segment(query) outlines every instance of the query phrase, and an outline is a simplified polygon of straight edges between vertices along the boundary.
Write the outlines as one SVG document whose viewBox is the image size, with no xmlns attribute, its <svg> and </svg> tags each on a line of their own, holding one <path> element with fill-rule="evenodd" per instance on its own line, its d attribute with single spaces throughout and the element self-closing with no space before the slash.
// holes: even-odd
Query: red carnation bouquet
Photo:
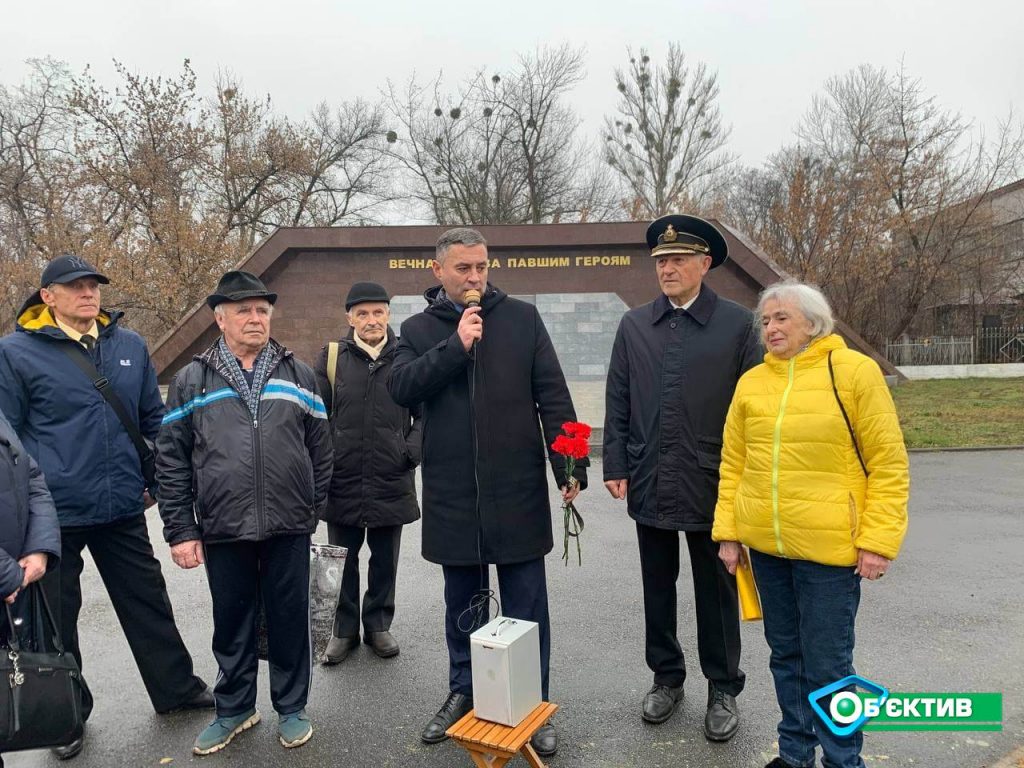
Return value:
<svg viewBox="0 0 1024 768">
<path fill-rule="evenodd" d="M 573 475 L 577 462 L 589 456 L 589 440 L 592 430 L 588 424 L 577 422 L 567 422 L 562 425 L 563 434 L 558 435 L 551 446 L 552 450 L 565 458 L 566 465 L 567 487 L 571 489 L 579 484 Z M 576 540 L 578 563 L 582 565 L 580 535 L 584 528 L 584 520 L 571 500 L 562 504 L 564 527 L 563 550 L 563 559 L 568 566 L 570 537 Z"/>
</svg>

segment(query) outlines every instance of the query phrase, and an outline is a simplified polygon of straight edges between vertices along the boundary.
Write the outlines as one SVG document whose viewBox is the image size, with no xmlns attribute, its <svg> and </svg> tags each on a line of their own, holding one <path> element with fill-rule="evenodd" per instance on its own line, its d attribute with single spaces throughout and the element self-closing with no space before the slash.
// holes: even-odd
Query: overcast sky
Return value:
<svg viewBox="0 0 1024 768">
<path fill-rule="evenodd" d="M 943 105 L 990 129 L 1013 108 L 1024 111 L 1024 3 L 1019 0 L 839 0 L 673 0 L 587 0 L 518 0 L 470 3 L 424 0 L 418 2 L 301 0 L 229 2 L 218 0 L 32 0 L 10 1 L 1 9 L 0 82 L 10 86 L 25 77 L 24 59 L 49 55 L 69 62 L 75 71 L 90 63 L 99 81 L 115 84 L 111 58 L 145 74 L 177 74 L 183 58 L 190 58 L 206 93 L 219 67 L 237 74 L 250 95 L 269 94 L 280 112 L 299 118 L 319 101 L 337 102 L 355 97 L 375 99 L 387 78 L 403 83 L 413 71 L 425 78 L 442 70 L 452 82 L 482 68 L 499 73 L 513 65 L 518 54 L 542 45 L 570 44 L 586 46 L 589 77 L 572 95 L 588 136 L 597 138 L 602 116 L 613 111 L 616 99 L 613 70 L 627 62 L 626 48 L 646 46 L 659 62 L 669 41 L 678 41 L 692 60 L 703 61 L 719 72 L 722 114 L 733 129 L 731 148 L 747 164 L 756 165 L 793 137 L 793 129 L 824 81 L 863 62 L 894 69 L 901 61 Z"/>
</svg>

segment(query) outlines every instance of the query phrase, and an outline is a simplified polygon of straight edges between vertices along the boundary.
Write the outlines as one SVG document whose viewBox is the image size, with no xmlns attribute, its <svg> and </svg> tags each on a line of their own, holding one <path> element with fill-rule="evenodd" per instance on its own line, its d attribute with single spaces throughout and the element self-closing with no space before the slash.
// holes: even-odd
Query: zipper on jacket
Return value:
<svg viewBox="0 0 1024 768">
<path fill-rule="evenodd" d="M 381 360 L 379 356 L 377 361 L 372 360 L 367 363 L 367 373 L 366 386 L 363 397 L 363 416 L 362 431 L 363 441 L 367 441 L 367 435 L 372 441 L 374 434 L 373 428 L 375 412 L 375 400 L 373 386 L 373 377 L 379 369 L 377 362 Z M 363 465 L 360 473 L 359 488 L 360 498 L 367 498 L 366 480 L 368 473 L 372 471 L 373 451 L 374 446 L 362 445 L 361 449 L 363 456 Z M 366 506 L 360 504 L 360 524 L 365 527 L 368 521 Z"/>
<path fill-rule="evenodd" d="M 258 424 L 258 416 L 254 416 L 252 423 L 253 435 L 254 466 L 255 476 L 256 512 L 257 541 L 263 540 L 265 526 L 264 515 L 265 514 L 263 492 L 263 465 L 262 448 Z"/>
<path fill-rule="evenodd" d="M 781 555 L 785 555 L 781 534 L 781 529 L 779 513 L 779 465 L 781 445 L 781 429 L 787 402 L 794 383 L 795 357 L 789 360 L 788 382 L 783 394 L 775 424 L 773 438 L 771 496 L 773 526 L 777 552 Z"/>
</svg>

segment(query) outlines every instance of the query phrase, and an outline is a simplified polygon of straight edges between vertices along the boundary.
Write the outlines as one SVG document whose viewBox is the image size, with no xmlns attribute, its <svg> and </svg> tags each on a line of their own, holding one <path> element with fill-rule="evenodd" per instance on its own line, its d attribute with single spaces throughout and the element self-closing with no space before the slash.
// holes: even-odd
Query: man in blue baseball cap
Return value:
<svg viewBox="0 0 1024 768">
<path fill-rule="evenodd" d="M 137 442 L 156 437 L 164 410 L 153 365 L 142 337 L 118 325 L 123 313 L 101 309 L 100 285 L 110 280 L 81 257 L 66 254 L 51 261 L 42 272 L 40 287 L 19 310 L 15 332 L 0 339 L 0 408 L 44 473 L 56 505 L 61 529 L 61 567 L 42 581 L 58 612 L 64 647 L 82 664 L 76 624 L 82 604 L 80 577 L 84 567 L 83 550 L 88 548 L 106 587 L 154 708 L 160 713 L 213 707 L 213 696 L 204 682 L 193 673 L 193 661 L 178 632 L 160 567 L 150 544 L 144 511 L 148 483 Z M 62 760 L 81 752 L 83 739 L 54 750 Z"/>
</svg>

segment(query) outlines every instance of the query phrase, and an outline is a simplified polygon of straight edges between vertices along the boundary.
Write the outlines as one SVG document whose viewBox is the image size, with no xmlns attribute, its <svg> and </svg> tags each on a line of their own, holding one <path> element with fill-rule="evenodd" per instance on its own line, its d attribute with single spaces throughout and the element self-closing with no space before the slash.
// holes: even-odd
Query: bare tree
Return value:
<svg viewBox="0 0 1024 768">
<path fill-rule="evenodd" d="M 295 173 L 288 175 L 285 187 L 285 209 L 277 219 L 289 222 L 291 226 L 335 226 L 342 223 L 365 223 L 373 220 L 374 212 L 380 204 L 395 197 L 390 185 L 391 163 L 386 150 L 386 134 L 382 107 L 358 100 L 344 103 L 334 112 L 326 103 L 321 103 L 314 111 L 309 122 L 303 125 L 299 133 L 302 149 L 300 165 Z"/>
<path fill-rule="evenodd" d="M 849 178 L 827 160 L 798 145 L 776 153 L 761 170 L 749 170 L 737 176 L 723 217 L 749 234 L 772 259 L 797 278 L 823 286 L 839 315 L 874 343 L 882 338 L 888 317 L 882 300 L 893 272 L 892 260 L 888 258 L 889 222 L 884 191 L 862 179 Z"/>
<path fill-rule="evenodd" d="M 603 218 L 611 210 L 605 186 L 595 183 L 598 176 L 587 159 L 587 148 L 575 138 L 579 119 L 565 103 L 565 97 L 584 76 L 582 52 L 565 46 L 555 49 L 542 49 L 520 59 L 517 68 L 505 75 L 478 73 L 451 96 L 445 94 L 440 77 L 425 87 L 410 79 L 402 93 L 389 81 L 386 93 L 391 115 L 400 129 L 391 134 L 394 157 L 417 182 L 411 196 L 424 206 L 433 220 L 444 223 L 520 223 Z"/>
<path fill-rule="evenodd" d="M 943 110 L 903 70 L 894 74 L 864 66 L 828 81 L 799 126 L 800 144 L 781 150 L 763 168 L 737 174 L 723 215 L 749 232 L 770 256 L 795 275 L 821 284 L 839 313 L 875 345 L 922 325 L 925 305 L 981 300 L 995 290 L 995 275 L 1008 275 L 1006 265 L 1015 250 L 1000 245 L 1002 237 L 991 210 L 992 192 L 1019 174 L 1024 150 L 1024 136 L 1008 120 L 990 142 L 956 114 Z"/>
<path fill-rule="evenodd" d="M 669 47 L 666 63 L 661 67 L 655 66 L 644 48 L 637 57 L 630 52 L 629 70 L 616 69 L 615 78 L 620 97 L 616 115 L 605 119 L 605 160 L 625 185 L 627 197 L 625 208 L 635 218 L 651 218 L 684 209 L 697 210 L 711 199 L 733 158 L 724 150 L 731 130 L 723 124 L 717 101 L 719 93 L 716 74 L 701 63 L 691 69 L 681 48 L 673 43 Z"/>
<path fill-rule="evenodd" d="M 11 89 L 0 85 L 0 327 L 8 327 L 13 321 L 14 312 L 37 281 L 39 272 L 49 255 L 78 248 L 86 238 L 86 231 L 75 215 L 79 202 L 77 181 L 69 139 L 70 132 L 66 106 L 72 77 L 64 64 L 51 59 L 30 60 L 30 74 L 24 83 Z"/>
<path fill-rule="evenodd" d="M 893 337 L 911 328 L 927 299 L 931 298 L 944 277 L 970 266 L 964 257 L 982 241 L 993 222 L 985 215 L 984 202 L 992 191 L 1018 177 L 1024 155 L 1024 133 L 1009 120 L 1001 126 L 994 141 L 975 131 L 958 114 L 942 109 L 931 96 L 925 94 L 922 84 L 901 69 L 893 74 L 865 65 L 843 76 L 830 79 L 799 130 L 804 140 L 836 166 L 848 181 L 862 179 L 884 191 L 890 222 L 890 253 L 896 267 L 889 286 L 889 302 L 898 309 L 885 333 Z"/>
<path fill-rule="evenodd" d="M 88 71 L 75 82 L 69 106 L 75 122 L 74 146 L 84 182 L 92 192 L 82 219 L 89 223 L 93 258 L 117 278 L 109 294 L 116 305 L 134 310 L 133 318 L 143 330 L 152 332 L 172 325 L 188 307 L 196 302 L 217 272 L 241 257 L 240 243 L 210 214 L 211 202 L 205 194 L 207 159 L 215 144 L 210 115 L 197 91 L 195 75 L 187 60 L 178 76 L 168 80 L 137 75 L 115 61 L 124 89 L 112 93 L 97 83 Z"/>
<path fill-rule="evenodd" d="M 188 60 L 178 75 L 169 79 L 145 77 L 114 62 L 121 86 L 111 91 L 97 83 L 88 70 L 76 78 L 59 62 L 39 61 L 25 84 L 0 92 L 0 277 L 8 291 L 0 297 L 6 319 L 26 294 L 46 260 L 62 252 L 76 252 L 92 260 L 115 280 L 104 299 L 108 306 L 131 309 L 130 320 L 144 334 L 162 333 L 209 290 L 218 273 L 237 262 L 258 240 L 280 225 L 333 225 L 370 221 L 377 205 L 389 198 L 388 161 L 381 107 L 355 101 L 332 108 L 321 104 L 306 121 L 293 122 L 274 114 L 270 100 L 248 98 L 233 77 L 221 74 L 213 100 L 203 98 Z"/>
<path fill-rule="evenodd" d="M 274 116 L 270 98 L 254 99 L 245 95 L 238 80 L 229 74 L 221 73 L 216 80 L 216 96 L 208 102 L 212 138 L 210 150 L 199 161 L 206 163 L 203 172 L 209 202 L 221 219 L 224 237 L 236 232 L 242 248 L 248 250 L 277 223 L 276 210 L 283 202 L 279 181 L 282 175 L 298 167 L 301 162 L 296 129 L 288 120 Z"/>
</svg>

